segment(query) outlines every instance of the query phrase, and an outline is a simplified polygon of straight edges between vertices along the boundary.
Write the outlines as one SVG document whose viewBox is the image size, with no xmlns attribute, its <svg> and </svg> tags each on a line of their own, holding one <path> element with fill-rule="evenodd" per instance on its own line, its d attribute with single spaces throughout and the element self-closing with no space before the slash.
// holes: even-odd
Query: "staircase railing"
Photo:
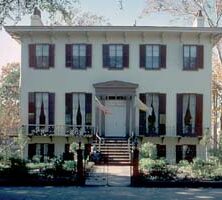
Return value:
<svg viewBox="0 0 222 200">
<path fill-rule="evenodd" d="M 128 148 L 129 156 L 131 159 L 131 147 L 132 141 L 134 137 L 134 133 L 133 131 L 131 135 L 128 139 Z"/>
<path fill-rule="evenodd" d="M 100 137 L 98 133 L 98 130 L 96 130 L 96 135 L 95 133 L 97 140 L 98 138 L 99 144 L 99 149 L 98 149 L 100 153 L 101 149 L 101 145 L 104 140 L 104 138 Z"/>
</svg>

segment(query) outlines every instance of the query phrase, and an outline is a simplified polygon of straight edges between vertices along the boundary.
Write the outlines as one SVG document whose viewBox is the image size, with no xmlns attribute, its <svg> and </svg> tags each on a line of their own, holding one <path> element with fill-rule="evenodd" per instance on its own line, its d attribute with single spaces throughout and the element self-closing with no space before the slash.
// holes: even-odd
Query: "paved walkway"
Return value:
<svg viewBox="0 0 222 200">
<path fill-rule="evenodd" d="M 89 178 L 87 178 L 86 183 L 86 185 L 95 186 L 106 186 L 104 185 L 113 186 L 130 186 L 130 166 L 94 166 L 94 170 L 93 172 L 89 174 Z"/>
<path fill-rule="evenodd" d="M 98 200 L 144 200 L 222 200 L 222 189 L 176 189 L 142 188 L 120 187 L 56 187 L 0 187 L 0 200 L 37 200 L 41 199 L 52 200 Z"/>
</svg>

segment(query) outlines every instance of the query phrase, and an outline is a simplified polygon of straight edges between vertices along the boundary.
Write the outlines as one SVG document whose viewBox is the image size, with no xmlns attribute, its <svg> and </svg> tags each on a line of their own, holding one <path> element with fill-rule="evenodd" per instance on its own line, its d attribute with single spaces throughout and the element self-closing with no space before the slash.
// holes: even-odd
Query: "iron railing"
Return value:
<svg viewBox="0 0 222 200">
<path fill-rule="evenodd" d="M 28 125 L 23 125 L 22 128 L 24 134 L 31 136 L 90 136 L 94 134 L 95 134 L 95 129 L 93 126 L 87 125 L 48 125 L 42 124 L 38 125 L 34 124 L 30 124 Z"/>
</svg>

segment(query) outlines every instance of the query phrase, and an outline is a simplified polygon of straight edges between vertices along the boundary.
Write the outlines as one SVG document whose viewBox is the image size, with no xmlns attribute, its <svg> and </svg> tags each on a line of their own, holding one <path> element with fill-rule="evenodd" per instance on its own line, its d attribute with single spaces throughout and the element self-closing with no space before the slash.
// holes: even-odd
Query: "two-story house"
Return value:
<svg viewBox="0 0 222 200">
<path fill-rule="evenodd" d="M 8 33 L 14 38 L 21 43 L 21 115 L 23 127 L 29 138 L 24 157 L 31 159 L 34 155 L 50 156 L 61 155 L 68 149 L 71 142 L 79 139 L 79 135 L 92 134 L 98 133 L 101 138 L 128 138 L 133 135 L 140 136 L 141 142 L 150 141 L 157 145 L 158 156 L 165 157 L 169 162 L 174 163 L 182 159 L 190 160 L 197 156 L 205 159 L 205 147 L 201 146 L 199 142 L 205 131 L 211 127 L 211 93 L 212 49 L 221 37 L 222 30 L 218 28 L 200 27 L 166 27 L 132 26 L 43 26 L 40 22 L 39 14 L 32 16 L 32 26 L 9 26 L 5 27 Z M 145 111 L 140 107 L 141 102 L 151 109 Z"/>
</svg>

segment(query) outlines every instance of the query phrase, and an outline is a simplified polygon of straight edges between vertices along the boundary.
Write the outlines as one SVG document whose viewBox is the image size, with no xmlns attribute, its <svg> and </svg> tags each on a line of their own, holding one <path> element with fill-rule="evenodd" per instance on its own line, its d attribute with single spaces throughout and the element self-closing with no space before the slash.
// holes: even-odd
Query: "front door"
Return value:
<svg viewBox="0 0 222 200">
<path fill-rule="evenodd" d="M 111 111 L 111 114 L 109 114 L 105 115 L 105 136 L 108 137 L 125 137 L 126 135 L 126 101 L 124 100 L 108 100 L 105 102 L 105 106 Z"/>
</svg>

